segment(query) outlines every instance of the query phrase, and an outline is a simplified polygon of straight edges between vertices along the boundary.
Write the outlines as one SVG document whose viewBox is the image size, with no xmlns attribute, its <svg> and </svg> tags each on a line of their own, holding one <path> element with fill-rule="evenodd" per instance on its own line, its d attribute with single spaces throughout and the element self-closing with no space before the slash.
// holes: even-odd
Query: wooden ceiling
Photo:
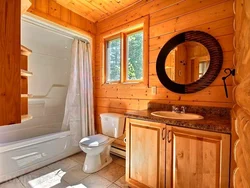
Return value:
<svg viewBox="0 0 250 188">
<path fill-rule="evenodd" d="M 116 13 L 133 5 L 143 0 L 53 0 L 55 1 L 59 4 L 82 16 L 82 17 L 86 18 L 91 21 L 96 22 L 104 19 Z"/>
</svg>

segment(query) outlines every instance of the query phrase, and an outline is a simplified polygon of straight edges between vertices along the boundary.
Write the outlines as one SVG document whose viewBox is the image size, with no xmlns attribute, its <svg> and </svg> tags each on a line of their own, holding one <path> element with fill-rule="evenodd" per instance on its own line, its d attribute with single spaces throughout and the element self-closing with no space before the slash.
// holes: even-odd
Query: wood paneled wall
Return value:
<svg viewBox="0 0 250 188">
<path fill-rule="evenodd" d="M 71 11 L 68 9 L 60 5 L 54 0 L 31 0 L 32 4 L 32 5 L 28 11 L 29 12 L 33 14 L 58 24 L 69 28 L 77 31 L 81 30 L 81 32 L 84 32 L 89 35 L 89 34 L 93 37 L 95 36 L 96 30 L 96 25 L 92 22 Z"/>
<path fill-rule="evenodd" d="M 146 109 L 149 101 L 155 101 L 163 103 L 212 106 L 225 107 L 232 107 L 232 96 L 231 93 L 228 99 L 225 96 L 223 84 L 221 77 L 226 75 L 222 70 L 217 79 L 207 88 L 199 92 L 192 94 L 188 94 L 182 95 L 171 92 L 161 85 L 156 74 L 156 62 L 157 56 L 162 46 L 172 37 L 184 31 L 193 30 L 199 30 L 209 33 L 218 40 L 222 47 L 224 55 L 224 59 L 223 68 L 232 68 L 233 50 L 233 0 L 151 0 L 144 1 L 107 19 L 97 23 L 96 47 L 95 82 L 95 90 L 96 120 L 100 132 L 100 123 L 99 114 L 105 112 L 116 112 L 123 113 L 127 111 Z M 122 25 L 127 24 L 132 21 L 147 15 L 150 17 L 149 32 L 149 60 L 148 64 L 149 68 L 149 81 L 148 86 L 136 85 L 120 85 L 105 85 L 101 84 L 102 76 L 103 63 L 101 62 L 100 39 L 101 34 Z M 229 92 L 230 94 L 232 90 L 232 80 L 231 76 L 227 81 Z M 151 91 L 152 86 L 157 86 L 157 94 L 153 95 Z"/>
<path fill-rule="evenodd" d="M 235 6 L 234 10 L 236 10 L 235 21 L 236 30 L 235 34 L 236 50 L 236 81 L 237 85 L 233 91 L 235 102 L 232 115 L 232 139 L 232 157 L 232 183 L 231 187 L 242 188 L 250 188 L 250 1 L 244 0 L 235 0 Z"/>
</svg>

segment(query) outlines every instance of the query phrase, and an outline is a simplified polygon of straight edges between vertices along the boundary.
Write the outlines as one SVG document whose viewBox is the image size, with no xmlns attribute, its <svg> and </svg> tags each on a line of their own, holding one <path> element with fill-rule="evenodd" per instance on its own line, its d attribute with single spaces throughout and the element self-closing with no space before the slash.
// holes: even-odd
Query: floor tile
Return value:
<svg viewBox="0 0 250 188">
<path fill-rule="evenodd" d="M 126 183 L 125 179 L 125 175 L 123 176 L 116 181 L 115 184 L 123 188 L 127 188 L 130 186 Z"/>
<path fill-rule="evenodd" d="M 83 165 L 85 158 L 86 154 L 84 152 L 80 152 L 80 153 L 74 155 L 70 157 L 69 158 L 77 162 L 82 165 Z"/>
<path fill-rule="evenodd" d="M 96 173 L 99 175 L 107 179 L 112 182 L 116 181 L 117 180 L 125 174 L 125 169 L 124 167 L 119 165 L 115 163 L 113 163 L 109 164 L 109 165 L 98 172 Z"/>
<path fill-rule="evenodd" d="M 55 171 L 52 170 L 47 167 L 45 167 L 40 169 L 39 169 L 28 174 L 22 176 L 18 178 L 21 182 L 26 188 L 47 188 L 54 187 L 52 188 L 61 187 L 67 187 L 68 185 L 66 182 L 62 181 L 61 182 L 61 177 L 57 176 Z"/>
<path fill-rule="evenodd" d="M 24 188 L 24 187 L 20 181 L 16 178 L 16 179 L 11 180 L 2 184 L 0 184 L 0 188 Z"/>
<path fill-rule="evenodd" d="M 66 188 L 70 186 L 69 184 L 62 180 L 61 179 L 60 177 L 54 177 L 54 178 L 44 182 L 40 184 L 39 185 L 34 187 L 35 188 Z"/>
<path fill-rule="evenodd" d="M 79 182 L 91 174 L 88 174 L 84 173 L 82 169 L 82 165 L 79 164 L 71 168 L 66 171 L 62 171 L 57 174 L 59 176 L 66 182 L 71 185 L 75 184 Z"/>
<path fill-rule="evenodd" d="M 86 187 L 89 188 L 105 188 L 111 185 L 113 183 L 104 178 L 96 174 L 93 174 L 89 176 L 80 182 Z"/>
<path fill-rule="evenodd" d="M 48 165 L 48 169 L 49 168 L 52 170 L 60 170 L 65 171 L 79 164 L 75 161 L 69 158 L 67 158 L 62 160 L 61 160 L 50 165 Z"/>
<path fill-rule="evenodd" d="M 114 160 L 114 164 L 115 163 L 124 167 L 125 167 L 125 159 L 121 158 L 118 158 Z"/>
<path fill-rule="evenodd" d="M 109 188 L 120 188 L 118 185 L 114 184 L 113 184 L 108 187 Z"/>
</svg>

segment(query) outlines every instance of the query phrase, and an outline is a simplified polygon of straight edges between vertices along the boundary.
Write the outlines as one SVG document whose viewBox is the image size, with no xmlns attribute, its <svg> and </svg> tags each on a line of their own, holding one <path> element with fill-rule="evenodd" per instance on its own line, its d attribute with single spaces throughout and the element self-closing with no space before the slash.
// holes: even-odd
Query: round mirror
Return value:
<svg viewBox="0 0 250 188">
<path fill-rule="evenodd" d="M 171 50 L 166 59 L 165 64 L 165 71 L 169 78 L 174 82 L 181 84 L 187 84 L 192 83 L 200 79 L 207 71 L 210 64 L 210 56 L 208 51 L 206 47 L 200 43 L 191 41 L 190 41 L 179 44 L 175 48 Z"/>
<path fill-rule="evenodd" d="M 216 39 L 212 36 L 206 33 L 199 31 L 189 31 L 177 35 L 168 41 L 162 48 L 157 58 L 156 65 L 157 76 L 162 84 L 168 89 L 174 92 L 179 93 L 193 93 L 201 90 L 205 88 L 211 84 L 215 80 L 219 73 L 221 69 L 223 61 L 223 53 L 220 45 Z"/>
</svg>

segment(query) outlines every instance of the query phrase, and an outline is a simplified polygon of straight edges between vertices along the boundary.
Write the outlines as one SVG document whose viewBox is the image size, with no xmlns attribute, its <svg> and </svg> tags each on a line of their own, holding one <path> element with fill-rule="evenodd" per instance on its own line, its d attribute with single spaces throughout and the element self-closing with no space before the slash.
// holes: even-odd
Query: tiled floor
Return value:
<svg viewBox="0 0 250 188">
<path fill-rule="evenodd" d="M 125 181 L 125 160 L 116 156 L 112 156 L 113 162 L 109 165 L 98 172 L 91 174 L 87 174 L 82 171 L 82 167 L 85 156 L 83 152 L 77 154 L 42 168 L 14 179 L 2 184 L 0 184 L 0 188 L 108 188 L 127 188 L 128 186 Z"/>
</svg>

